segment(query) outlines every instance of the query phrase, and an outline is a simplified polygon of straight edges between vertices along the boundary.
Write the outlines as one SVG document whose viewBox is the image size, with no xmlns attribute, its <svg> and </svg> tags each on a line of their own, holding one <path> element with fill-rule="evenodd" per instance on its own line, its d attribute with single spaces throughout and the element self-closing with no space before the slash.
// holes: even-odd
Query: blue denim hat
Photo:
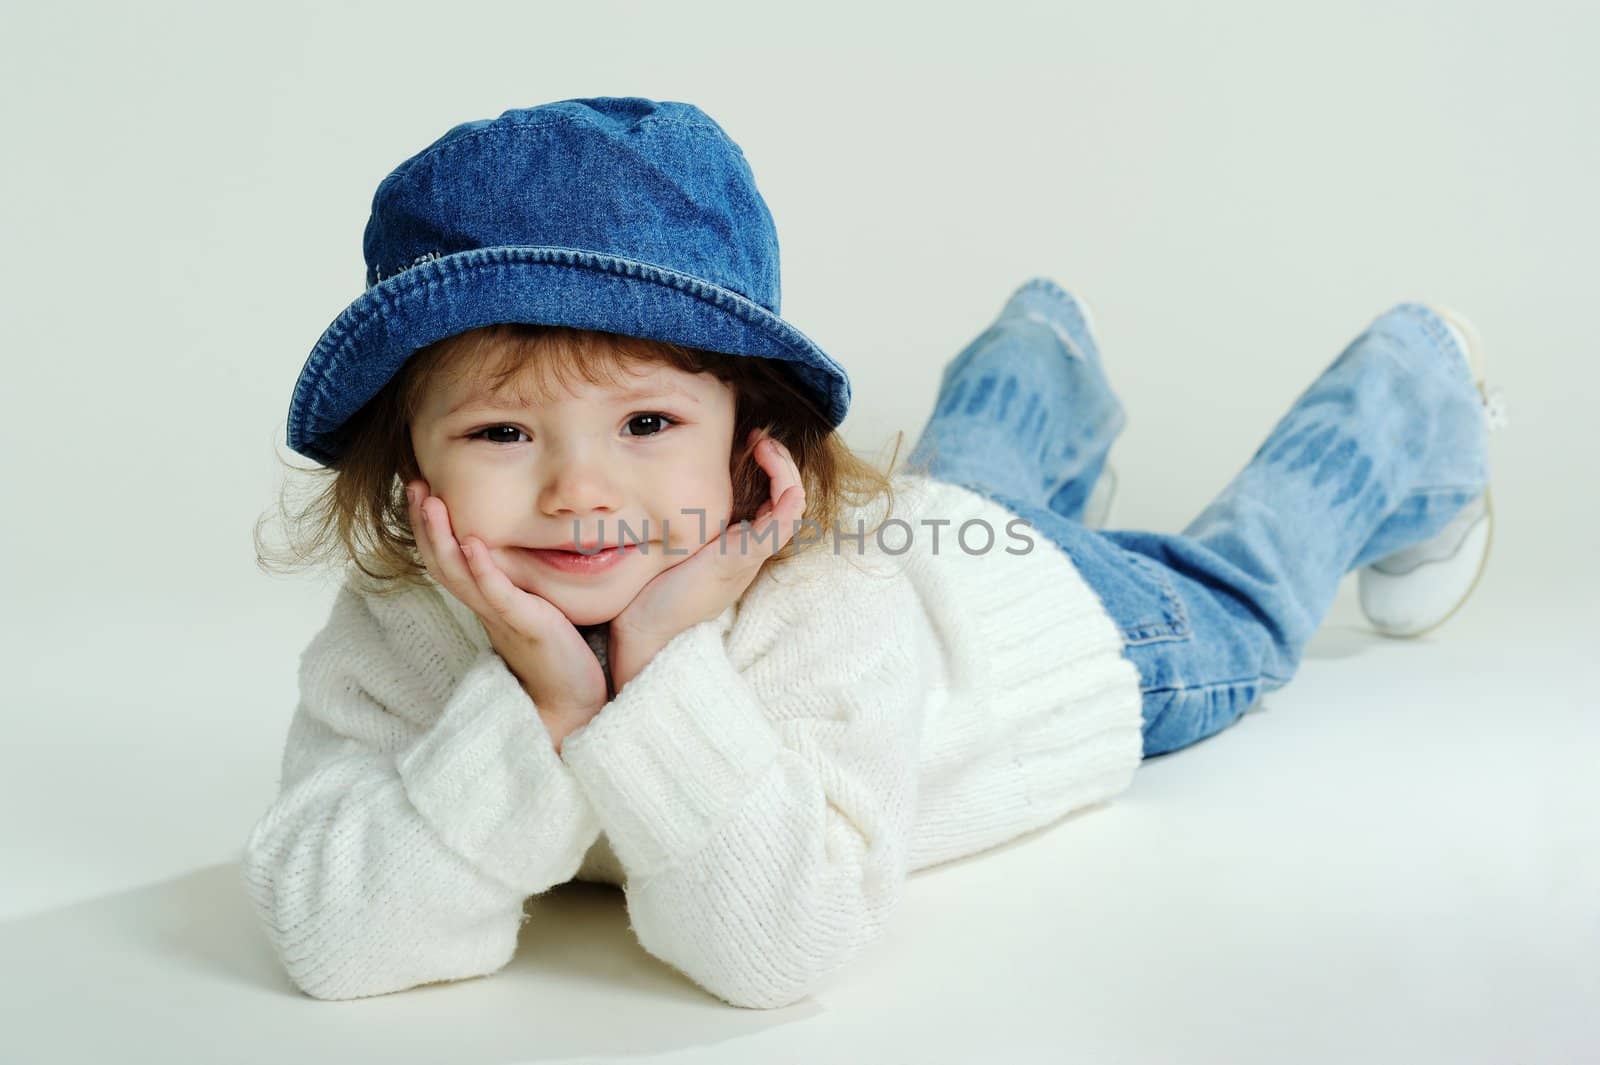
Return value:
<svg viewBox="0 0 1600 1065">
<path fill-rule="evenodd" d="M 742 151 L 716 122 L 691 104 L 634 97 L 567 99 L 458 125 L 397 167 L 378 185 L 365 233 L 366 290 L 327 327 L 299 373 L 287 419 L 287 442 L 295 452 L 331 467 L 343 452 L 340 429 L 422 346 L 469 329 L 504 321 L 556 324 L 662 340 L 718 352 L 785 360 L 833 428 L 843 421 L 851 396 L 846 372 L 804 334 L 780 317 L 779 249 L 775 226 Z"/>
</svg>

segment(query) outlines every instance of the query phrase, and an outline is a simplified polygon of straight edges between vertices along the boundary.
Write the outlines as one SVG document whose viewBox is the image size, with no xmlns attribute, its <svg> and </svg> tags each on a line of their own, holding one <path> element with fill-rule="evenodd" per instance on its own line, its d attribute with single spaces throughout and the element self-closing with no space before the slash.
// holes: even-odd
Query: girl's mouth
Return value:
<svg viewBox="0 0 1600 1065">
<path fill-rule="evenodd" d="M 547 549 L 531 548 L 523 549 L 529 556 L 544 565 L 568 573 L 590 574 L 608 570 L 626 558 L 638 552 L 639 544 L 630 542 L 621 545 L 586 554 L 581 552 L 559 549 Z"/>
</svg>

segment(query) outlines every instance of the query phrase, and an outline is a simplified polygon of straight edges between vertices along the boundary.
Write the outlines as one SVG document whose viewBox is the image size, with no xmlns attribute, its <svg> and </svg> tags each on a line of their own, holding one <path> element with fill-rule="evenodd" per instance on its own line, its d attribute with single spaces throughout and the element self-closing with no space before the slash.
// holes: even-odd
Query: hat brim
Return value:
<svg viewBox="0 0 1600 1065">
<path fill-rule="evenodd" d="M 506 246 L 475 249 L 425 261 L 368 288 L 329 325 L 306 360 L 294 388 L 287 423 L 287 443 L 293 451 L 330 467 L 342 452 L 336 433 L 423 346 L 467 330 L 500 322 L 533 322 L 599 330 L 672 342 L 702 349 L 783 360 L 816 396 L 832 428 L 842 423 L 851 398 L 847 374 L 811 340 L 779 316 L 734 291 L 655 264 L 575 248 Z"/>
</svg>

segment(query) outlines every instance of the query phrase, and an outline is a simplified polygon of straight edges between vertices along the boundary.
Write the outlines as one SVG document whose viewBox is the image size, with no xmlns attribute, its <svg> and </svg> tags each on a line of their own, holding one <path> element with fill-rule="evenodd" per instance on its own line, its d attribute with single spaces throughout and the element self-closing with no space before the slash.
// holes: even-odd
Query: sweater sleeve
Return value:
<svg viewBox="0 0 1600 1065">
<path fill-rule="evenodd" d="M 416 626 L 407 631 L 416 646 L 397 646 L 387 638 L 359 599 L 342 589 L 329 623 L 300 657 L 300 700 L 290 724 L 279 797 L 250 832 L 241 860 L 244 885 L 293 983 L 318 999 L 346 999 L 387 993 L 426 983 L 490 974 L 506 965 L 515 952 L 526 897 L 572 878 L 599 832 L 598 822 L 517 679 L 493 650 L 474 651 L 454 684 L 439 649 L 421 644 Z"/>
<path fill-rule="evenodd" d="M 702 622 L 676 635 L 587 725 L 567 737 L 561 752 L 588 796 L 627 875 L 624 890 L 632 928 L 644 948 L 729 1004 L 750 1008 L 777 1008 L 805 998 L 878 937 L 902 893 L 915 817 L 918 752 L 933 649 L 914 619 L 924 617 L 915 589 L 906 580 L 883 583 L 844 567 L 848 577 L 813 596 L 784 592 L 799 607 L 751 641 L 759 646 L 736 666 L 723 642 L 723 619 Z"/>
</svg>

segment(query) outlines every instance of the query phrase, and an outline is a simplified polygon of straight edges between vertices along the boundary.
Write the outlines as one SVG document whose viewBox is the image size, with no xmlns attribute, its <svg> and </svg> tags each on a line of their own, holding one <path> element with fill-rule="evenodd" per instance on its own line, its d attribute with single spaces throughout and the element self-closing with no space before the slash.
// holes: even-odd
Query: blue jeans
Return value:
<svg viewBox="0 0 1600 1065">
<path fill-rule="evenodd" d="M 1305 645 L 1326 615 L 1345 573 L 1436 534 L 1488 485 L 1487 425 L 1469 367 L 1437 313 L 1421 303 L 1400 303 L 1379 316 L 1347 346 L 1292 404 L 1242 470 L 1180 533 L 1086 528 L 1078 519 L 1126 417 L 1103 372 L 1099 352 L 1074 300 L 1047 278 L 1032 278 L 1015 291 L 994 323 L 946 365 L 933 413 L 907 460 L 907 468 L 965 487 L 1011 510 L 1067 553 L 1114 620 L 1142 680 L 1144 757 L 1168 753 L 1222 730 L 1295 673 Z M 1192 426 L 1173 427 L 1180 455 L 1182 433 L 1204 429 L 1198 409 Z"/>
</svg>

